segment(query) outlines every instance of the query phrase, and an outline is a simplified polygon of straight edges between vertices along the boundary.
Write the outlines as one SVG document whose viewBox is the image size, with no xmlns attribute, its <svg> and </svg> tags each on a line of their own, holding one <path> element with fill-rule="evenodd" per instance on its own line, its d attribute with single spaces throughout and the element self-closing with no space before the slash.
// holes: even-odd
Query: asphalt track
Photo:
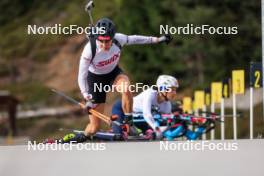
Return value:
<svg viewBox="0 0 264 176">
<path fill-rule="evenodd" d="M 106 149 L 102 151 L 97 151 L 83 150 L 79 151 L 75 148 L 69 151 L 62 150 L 54 151 L 50 149 L 46 151 L 38 150 L 34 151 L 32 148 L 28 151 L 28 145 L 14 146 L 0 146 L 0 176 L 63 176 L 94 176 L 101 175 L 110 176 L 115 175 L 132 176 L 145 175 L 143 176 L 162 175 L 184 176 L 188 175 L 217 176 L 225 176 L 229 175 L 236 176 L 264 176 L 264 139 L 257 139 L 255 140 L 242 140 L 234 141 L 230 140 L 220 141 L 208 141 L 204 144 L 209 144 L 213 147 L 222 142 L 221 147 L 226 146 L 225 150 L 211 150 L 205 146 L 204 150 L 201 150 L 202 141 L 190 142 L 188 145 L 182 141 L 164 143 L 162 148 L 160 142 L 149 142 L 107 143 L 103 146 L 93 146 L 93 149 Z M 197 147 L 199 142 L 200 150 L 190 149 L 190 145 L 194 146 L 194 143 Z M 170 146 L 169 151 L 164 150 L 164 146 Z M 185 148 L 180 148 L 180 143 L 185 145 Z M 87 149 L 91 149 L 92 143 L 88 145 Z"/>
</svg>

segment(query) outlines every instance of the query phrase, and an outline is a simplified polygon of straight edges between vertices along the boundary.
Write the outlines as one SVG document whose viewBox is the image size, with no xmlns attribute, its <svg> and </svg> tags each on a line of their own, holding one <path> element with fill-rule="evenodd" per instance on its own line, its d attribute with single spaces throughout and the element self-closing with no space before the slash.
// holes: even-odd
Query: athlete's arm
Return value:
<svg viewBox="0 0 264 176">
<path fill-rule="evenodd" d="M 78 84 L 82 94 L 85 99 L 89 99 L 88 86 L 87 80 L 89 68 L 92 56 L 90 43 L 87 43 L 86 46 L 85 46 L 81 56 L 79 65 L 78 80 Z"/>
<path fill-rule="evenodd" d="M 164 41 L 165 42 L 169 40 L 170 41 L 171 39 L 172 38 L 168 39 L 166 36 L 156 37 L 150 36 L 134 35 L 128 35 L 117 33 L 115 36 L 116 39 L 120 42 L 122 46 L 125 45 L 142 44 L 152 44 L 159 43 Z"/>
<path fill-rule="evenodd" d="M 142 106 L 143 116 L 144 118 L 151 128 L 155 130 L 158 127 L 157 124 L 156 124 L 151 112 L 152 101 L 152 97 L 151 95 L 153 94 L 149 94 L 143 101 L 143 108 Z"/>
<path fill-rule="evenodd" d="M 127 38 L 126 45 L 141 44 L 148 44 L 157 43 L 159 42 L 159 38 L 150 36 L 134 35 L 131 35 L 127 36 Z"/>
</svg>

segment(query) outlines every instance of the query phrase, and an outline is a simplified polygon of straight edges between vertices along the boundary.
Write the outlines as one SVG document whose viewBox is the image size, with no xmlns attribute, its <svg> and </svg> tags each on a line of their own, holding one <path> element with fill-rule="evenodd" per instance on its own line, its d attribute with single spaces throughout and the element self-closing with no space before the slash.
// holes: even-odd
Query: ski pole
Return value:
<svg viewBox="0 0 264 176">
<path fill-rule="evenodd" d="M 111 118 L 93 109 L 89 109 L 89 112 L 93 115 L 99 118 L 108 124 L 115 124 L 119 126 L 121 126 L 121 124 L 120 123 L 116 121 L 112 121 Z M 52 93 L 53 92 L 57 94 L 66 99 L 72 103 L 73 103 L 80 106 L 82 109 L 86 109 L 86 108 L 85 104 L 82 103 L 68 96 L 62 92 L 54 89 L 52 89 Z"/>
</svg>

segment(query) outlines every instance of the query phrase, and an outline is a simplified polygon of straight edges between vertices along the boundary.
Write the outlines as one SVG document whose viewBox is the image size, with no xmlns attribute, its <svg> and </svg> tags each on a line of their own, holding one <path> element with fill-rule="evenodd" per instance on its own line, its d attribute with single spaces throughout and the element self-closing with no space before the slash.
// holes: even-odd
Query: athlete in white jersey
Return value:
<svg viewBox="0 0 264 176">
<path fill-rule="evenodd" d="M 101 92 L 97 87 L 108 85 L 115 85 L 115 87 L 121 87 L 123 86 L 121 94 L 122 94 L 122 107 L 123 111 L 126 115 L 130 116 L 132 112 L 132 108 L 133 100 L 132 95 L 128 88 L 128 86 L 130 83 L 128 76 L 124 74 L 118 66 L 119 61 L 121 54 L 121 50 L 122 46 L 126 45 L 139 44 L 151 44 L 164 42 L 169 43 L 172 38 L 168 35 L 160 37 L 153 37 L 134 35 L 129 36 L 124 34 L 116 33 L 114 23 L 110 20 L 106 18 L 102 18 L 96 23 L 96 27 L 100 28 L 104 26 L 105 32 L 103 35 L 99 34 L 95 36 L 96 39 L 93 45 L 92 40 L 86 44 L 86 45 L 81 56 L 80 61 L 78 78 L 78 82 L 81 92 L 83 96 L 87 101 L 87 108 L 93 108 L 99 112 L 104 112 L 104 105 L 106 98 L 106 92 Z M 90 122 L 87 126 L 85 130 L 85 136 L 96 133 L 99 129 L 100 121 L 98 117 L 90 115 Z M 93 99 L 93 104 L 90 100 Z"/>
<path fill-rule="evenodd" d="M 146 121 L 151 128 L 156 132 L 157 136 L 161 136 L 161 131 L 159 128 L 152 115 L 152 109 L 153 107 L 157 107 L 160 113 L 171 113 L 172 110 L 171 101 L 174 101 L 176 97 L 176 90 L 179 86 L 177 79 L 171 76 L 167 75 L 160 75 L 157 80 L 156 87 L 157 85 L 156 89 L 152 89 L 152 88 L 145 91 L 133 98 L 134 102 L 133 103 L 133 112 L 139 112 L 143 113 L 143 116 Z M 117 101 L 113 107 L 112 112 L 113 115 L 118 115 L 118 121 L 120 122 L 124 121 L 124 113 L 122 112 L 121 103 Z M 121 133 L 121 130 L 119 126 L 113 125 L 113 129 L 114 133 Z"/>
</svg>

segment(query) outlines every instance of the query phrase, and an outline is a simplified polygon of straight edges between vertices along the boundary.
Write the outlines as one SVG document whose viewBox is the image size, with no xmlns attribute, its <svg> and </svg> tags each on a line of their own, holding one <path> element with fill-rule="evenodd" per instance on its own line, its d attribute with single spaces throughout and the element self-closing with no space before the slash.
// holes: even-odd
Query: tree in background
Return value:
<svg viewBox="0 0 264 176">
<path fill-rule="evenodd" d="M 205 0 L 192 1 L 188 0 L 168 0 L 164 1 L 138 0 L 132 1 L 123 1 L 120 12 L 115 20 L 119 28 L 119 31 L 129 34 L 134 34 L 157 35 L 159 32 L 159 25 L 180 26 L 185 26 L 188 24 L 201 25 L 206 24 L 214 26 L 238 26 L 238 35 L 174 35 L 174 41 L 172 45 L 166 46 L 153 46 L 152 48 L 146 47 L 136 46 L 127 50 L 121 61 L 124 67 L 132 74 L 135 81 L 142 81 L 146 83 L 153 82 L 159 73 L 171 74 L 181 79 L 184 86 L 201 87 L 205 87 L 212 81 L 217 80 L 230 75 L 230 71 L 235 68 L 243 68 L 247 69 L 249 62 L 253 60 L 260 60 L 261 56 L 261 41 L 260 2 L 256 1 L 222 0 L 215 1 Z"/>
</svg>

